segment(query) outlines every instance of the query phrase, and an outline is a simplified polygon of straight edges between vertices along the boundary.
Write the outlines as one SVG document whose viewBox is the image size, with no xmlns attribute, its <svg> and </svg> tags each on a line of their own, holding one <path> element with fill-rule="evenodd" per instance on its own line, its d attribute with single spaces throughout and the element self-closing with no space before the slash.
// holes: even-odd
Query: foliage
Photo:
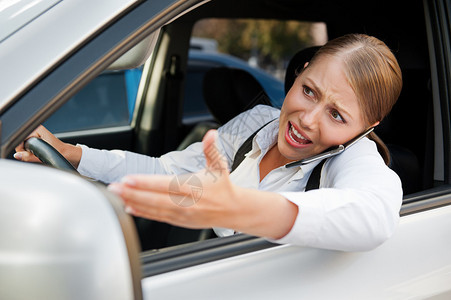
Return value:
<svg viewBox="0 0 451 300">
<path fill-rule="evenodd" d="M 312 23 L 292 21 L 260 20 L 248 20 L 240 19 L 236 20 L 222 19 L 209 19 L 198 22 L 195 27 L 193 35 L 199 37 L 214 39 L 218 41 L 218 50 L 247 60 L 251 56 L 258 57 L 260 62 L 268 63 L 273 65 L 288 59 L 300 49 L 312 44 L 313 38 L 311 35 L 311 29 Z"/>
</svg>

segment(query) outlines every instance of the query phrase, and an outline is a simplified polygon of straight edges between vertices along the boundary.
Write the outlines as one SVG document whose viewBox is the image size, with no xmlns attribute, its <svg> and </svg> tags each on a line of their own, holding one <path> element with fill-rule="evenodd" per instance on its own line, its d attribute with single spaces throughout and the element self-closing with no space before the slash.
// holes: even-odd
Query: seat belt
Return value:
<svg viewBox="0 0 451 300">
<path fill-rule="evenodd" d="M 249 152 L 252 148 L 253 137 L 254 138 L 258 132 L 271 122 L 274 120 L 272 120 L 265 124 L 252 134 L 240 147 L 236 153 L 232 165 L 231 172 L 233 172 L 241 163 L 245 159 L 245 154 Z M 320 180 L 322 168 L 326 160 L 322 160 L 313 170 L 309 178 L 306 186 L 305 191 L 307 191 L 315 189 L 319 189 Z"/>
<path fill-rule="evenodd" d="M 250 136 L 248 138 L 240 147 L 236 153 L 232 164 L 231 171 L 229 172 L 233 172 L 241 163 L 244 159 L 245 158 L 245 154 L 249 152 L 252 148 L 252 143 L 253 139 L 260 130 L 262 129 L 271 122 L 274 120 L 272 120 L 265 124 L 256 131 Z"/>
<path fill-rule="evenodd" d="M 305 190 L 306 191 L 317 189 L 319 189 L 321 174 L 322 168 L 327 159 L 323 159 L 313 170 L 308 180 Z"/>
</svg>

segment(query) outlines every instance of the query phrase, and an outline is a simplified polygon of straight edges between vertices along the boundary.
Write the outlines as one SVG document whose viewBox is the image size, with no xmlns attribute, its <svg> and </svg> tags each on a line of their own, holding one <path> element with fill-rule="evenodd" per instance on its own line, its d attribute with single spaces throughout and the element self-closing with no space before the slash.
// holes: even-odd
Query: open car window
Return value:
<svg viewBox="0 0 451 300">
<path fill-rule="evenodd" d="M 176 148 L 198 123 L 217 121 L 206 106 L 203 91 L 203 81 L 207 71 L 219 67 L 246 69 L 262 85 L 275 108 L 281 106 L 285 95 L 284 86 L 286 68 L 293 54 L 301 49 L 324 44 L 330 34 L 341 25 L 320 18 L 314 21 L 288 19 L 222 18 L 209 18 L 207 8 L 205 14 L 201 19 L 194 12 L 163 26 L 153 55 L 148 60 L 146 64 L 133 69 L 105 70 L 89 83 L 43 123 L 52 131 L 60 134 L 71 133 L 69 141 L 79 142 L 76 131 L 84 132 L 80 142 L 93 147 L 109 149 L 126 149 L 157 157 Z M 396 41 L 397 35 L 387 36 L 387 42 L 393 49 L 403 69 L 404 87 L 400 98 L 393 111 L 376 131 L 393 151 L 392 169 L 396 169 L 403 182 L 406 197 L 433 188 L 444 181 L 439 168 L 434 168 L 434 148 L 434 140 L 418 146 L 415 136 L 433 137 L 435 128 L 440 126 L 434 116 L 431 92 L 429 63 L 425 46 L 416 49 L 409 46 L 416 41 Z M 144 250 L 158 249 L 211 238 L 216 235 L 206 229 L 198 231 L 179 228 L 146 220 L 136 220 Z M 168 79 L 171 66 L 169 62 L 176 55 L 180 59 L 178 66 L 181 78 L 172 81 Z M 423 112 L 428 126 L 413 124 L 404 119 L 407 111 L 410 115 Z M 160 138 L 172 130 L 176 130 L 177 138 L 168 143 Z M 410 49 L 415 49 L 416 54 L 420 59 L 411 59 Z M 180 111 L 180 115 L 167 113 L 168 109 Z M 156 236 L 144 234 L 151 231 L 158 232 Z M 177 124 L 175 129 L 166 128 L 172 123 Z M 424 32 L 416 39 L 426 39 Z M 89 134 L 90 129 L 96 129 L 95 133 Z M 166 102 L 173 102 L 170 109 Z M 170 122 L 165 118 L 174 118 Z M 116 132 L 114 128 L 123 128 Z"/>
<path fill-rule="evenodd" d="M 164 83 L 161 89 L 180 89 L 173 96 L 164 91 L 160 99 L 152 100 L 162 102 L 172 101 L 171 97 L 179 97 L 178 103 L 171 109 L 182 109 L 181 119 L 174 122 L 181 125 L 177 128 L 178 138 L 173 145 L 177 147 L 185 142 L 185 135 L 190 133 L 196 125 L 205 122 L 218 122 L 207 107 L 203 92 L 205 75 L 214 68 L 242 69 L 256 79 L 268 95 L 272 105 L 280 108 L 285 97 L 284 84 L 286 68 L 293 54 L 303 48 L 324 44 L 327 40 L 327 28 L 325 23 L 315 22 L 282 21 L 259 19 L 216 19 L 212 18 L 194 22 L 189 37 L 189 42 L 184 45 L 176 45 L 175 51 L 187 54 L 185 67 L 181 70 L 183 82 Z M 148 109 L 140 117 L 138 105 L 145 106 L 151 99 L 144 97 L 146 85 L 157 75 L 151 68 L 157 63 L 156 54 L 148 59 L 147 65 L 132 69 L 104 71 L 77 93 L 43 123 L 47 128 L 65 140 L 105 149 L 120 149 L 121 145 L 116 142 L 127 143 L 125 149 L 134 150 L 134 133 L 143 127 L 142 119 L 151 118 L 150 122 L 158 117 L 158 111 Z M 192 230 L 153 221 L 135 218 L 143 250 L 152 250 L 216 238 L 212 229 Z M 164 142 L 152 140 L 148 151 L 158 156 L 173 149 L 168 148 L 156 151 Z M 168 131 L 167 123 L 163 121 L 153 132 L 165 135 Z M 163 28 L 160 43 L 155 51 L 164 51 L 163 38 L 170 31 Z M 247 33 L 230 36 L 229 32 L 233 31 L 238 26 Z M 114 138 L 108 138 L 115 129 Z M 81 142 L 77 132 L 84 136 Z M 94 133 L 89 137 L 92 129 Z"/>
<path fill-rule="evenodd" d="M 327 29 L 325 23 L 317 22 L 309 22 L 245 19 L 206 19 L 195 23 L 190 40 L 187 66 L 183 87 L 184 91 L 183 100 L 183 122 L 188 125 L 204 120 L 214 119 L 205 103 L 203 93 L 203 82 L 206 72 L 213 68 L 224 67 L 242 69 L 248 72 L 258 80 L 265 90 L 275 107 L 281 107 L 285 95 L 284 84 L 286 68 L 292 55 L 301 49 L 312 46 L 323 45 L 327 40 Z M 130 125 L 133 117 L 138 90 L 142 75 L 143 66 L 131 69 L 107 70 L 101 73 L 44 122 L 44 126 L 54 133 L 64 133 L 83 130 L 96 129 L 105 129 Z M 234 37 L 229 34 L 235 28 L 241 28 Z"/>
</svg>

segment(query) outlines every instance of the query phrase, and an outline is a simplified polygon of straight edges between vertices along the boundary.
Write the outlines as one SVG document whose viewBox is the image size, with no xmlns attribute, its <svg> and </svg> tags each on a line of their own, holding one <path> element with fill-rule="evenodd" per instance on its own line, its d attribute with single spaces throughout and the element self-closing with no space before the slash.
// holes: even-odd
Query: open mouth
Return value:
<svg viewBox="0 0 451 300">
<path fill-rule="evenodd" d="M 288 128 L 286 134 L 286 139 L 289 144 L 295 147 L 304 146 L 308 144 L 311 144 L 312 142 L 304 136 L 298 131 L 296 129 L 291 123 L 292 122 L 288 122 Z"/>
</svg>

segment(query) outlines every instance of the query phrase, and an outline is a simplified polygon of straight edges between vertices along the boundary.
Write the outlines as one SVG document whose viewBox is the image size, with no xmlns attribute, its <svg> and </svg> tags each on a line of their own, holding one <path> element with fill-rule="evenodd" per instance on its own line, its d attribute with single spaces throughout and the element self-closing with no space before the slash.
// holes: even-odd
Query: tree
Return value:
<svg viewBox="0 0 451 300">
<path fill-rule="evenodd" d="M 253 56 L 266 65 L 278 65 L 282 64 L 290 58 L 295 53 L 299 50 L 313 43 L 313 38 L 311 35 L 311 26 L 315 23 L 292 21 L 262 20 L 255 20 L 239 19 L 235 20 L 225 19 L 207 19 L 197 23 L 194 29 L 193 35 L 195 36 L 214 39 L 218 41 L 218 47 L 219 51 L 239 57 L 246 60 Z"/>
</svg>

